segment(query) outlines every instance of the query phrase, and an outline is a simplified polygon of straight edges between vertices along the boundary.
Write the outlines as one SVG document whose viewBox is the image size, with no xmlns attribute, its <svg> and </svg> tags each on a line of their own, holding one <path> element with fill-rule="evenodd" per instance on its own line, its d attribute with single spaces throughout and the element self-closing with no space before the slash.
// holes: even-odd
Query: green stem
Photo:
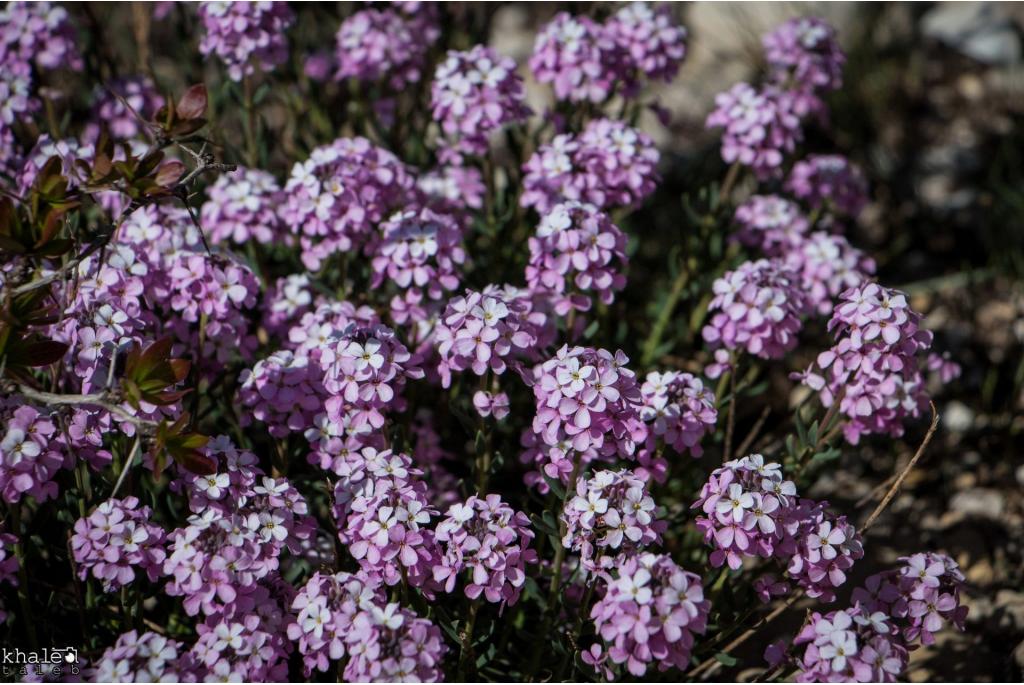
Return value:
<svg viewBox="0 0 1024 685">
<path fill-rule="evenodd" d="M 641 366 L 649 366 L 654 360 L 654 356 L 660 343 L 661 339 L 688 280 L 688 271 L 683 267 L 673 282 L 672 287 L 662 307 L 658 317 L 644 345 L 641 358 Z"/>
<path fill-rule="evenodd" d="M 245 113 L 245 120 L 244 130 L 246 146 L 246 163 L 251 168 L 258 168 L 257 123 L 253 92 L 252 81 L 250 76 L 246 76 L 243 80 L 243 94 L 244 100 L 243 105 Z"/>
<path fill-rule="evenodd" d="M 480 605 L 480 597 L 473 600 L 469 608 L 467 620 L 461 635 L 461 644 L 459 662 L 459 672 L 462 676 L 463 681 L 466 682 L 466 666 L 468 661 L 473 660 L 473 652 L 472 641 L 476 620 Z"/>
</svg>

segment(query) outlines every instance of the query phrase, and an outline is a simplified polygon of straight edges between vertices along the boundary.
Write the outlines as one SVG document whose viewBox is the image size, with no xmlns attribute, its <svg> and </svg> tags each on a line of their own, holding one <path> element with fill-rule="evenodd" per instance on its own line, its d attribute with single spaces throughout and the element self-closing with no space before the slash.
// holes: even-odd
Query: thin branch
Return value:
<svg viewBox="0 0 1024 685">
<path fill-rule="evenodd" d="M 18 391 L 24 396 L 35 401 L 51 405 L 92 405 L 102 408 L 139 427 L 152 429 L 159 425 L 155 422 L 141 418 L 128 412 L 121 407 L 109 401 L 109 394 L 101 393 L 85 395 L 77 394 L 58 394 L 38 391 L 24 385 L 18 385 Z"/>
<path fill-rule="evenodd" d="M 875 523 L 897 494 L 904 481 L 924 453 L 938 428 L 940 417 L 933 402 L 929 402 L 932 413 L 932 421 L 923 441 L 914 455 L 893 483 L 884 497 L 867 519 L 861 529 L 861 535 L 865 534 Z"/>
<path fill-rule="evenodd" d="M 112 491 L 109 499 L 114 499 L 124 481 L 126 476 L 130 469 L 141 444 L 141 436 L 137 434 L 132 448 L 123 466 L 117 481 Z"/>
<path fill-rule="evenodd" d="M 743 455 L 747 453 L 750 447 L 762 429 L 764 424 L 771 412 L 771 406 L 765 406 L 760 416 L 753 426 L 736 451 L 736 455 Z"/>
</svg>

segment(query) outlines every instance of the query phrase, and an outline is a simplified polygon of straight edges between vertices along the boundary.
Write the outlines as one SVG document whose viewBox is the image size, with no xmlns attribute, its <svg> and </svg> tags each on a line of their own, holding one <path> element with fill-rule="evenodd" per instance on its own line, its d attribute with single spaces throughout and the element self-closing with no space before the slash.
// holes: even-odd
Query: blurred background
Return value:
<svg viewBox="0 0 1024 685">
<path fill-rule="evenodd" d="M 807 147 L 846 155 L 863 167 L 872 187 L 872 202 L 846 236 L 878 261 L 880 282 L 906 290 L 936 336 L 936 350 L 945 350 L 964 368 L 962 377 L 935 392 L 942 421 L 940 432 L 866 545 L 867 553 L 847 587 L 916 550 L 944 551 L 957 559 L 968 579 L 969 624 L 965 634 L 942 632 L 938 644 L 913 654 L 911 680 L 1022 680 L 1024 673 L 1024 131 L 1024 5 L 1003 3 L 695 3 L 672 6 L 690 33 L 687 61 L 675 82 L 652 92 L 668 115 L 667 125 L 650 111 L 641 124 L 662 147 L 664 184 L 646 208 L 629 219 L 629 230 L 640 239 L 631 272 L 650 275 L 650 288 L 631 288 L 624 306 L 649 319 L 660 303 L 638 299 L 668 288 L 664 259 L 682 225 L 680 200 L 721 168 L 715 134 L 703 128 L 715 94 L 742 80 L 755 79 L 761 67 L 761 35 L 794 15 L 818 15 L 837 27 L 848 56 L 844 88 L 830 97 L 831 125 L 815 132 Z M 216 64 L 203 61 L 190 37 L 198 34 L 194 12 L 183 6 L 172 6 L 170 20 L 158 20 L 144 3 L 72 5 L 68 8 L 88 31 L 83 52 L 98 56 L 100 73 L 120 65 L 141 65 L 166 90 L 204 79 L 216 99 L 223 73 Z M 345 104 L 337 83 L 311 87 L 317 97 L 292 100 L 294 91 L 270 94 L 261 110 L 269 132 L 262 156 L 279 178 L 313 146 L 330 140 L 329 108 Z M 866 505 L 919 444 L 926 426 L 916 425 L 900 440 L 876 439 L 845 449 L 842 464 L 824 474 L 814 493 L 850 510 Z M 446 7 L 454 26 L 473 25 L 500 51 L 526 63 L 535 31 L 565 5 L 561 3 L 462 3 Z M 333 33 L 350 2 L 308 7 L 290 34 L 296 56 L 334 48 Z M 231 95 L 222 90 L 215 130 L 226 150 L 242 148 L 238 127 L 229 126 Z M 781 423 L 792 385 L 783 374 L 767 391 Z M 533 109 L 543 112 L 550 90 L 530 83 Z M 576 3 L 571 11 L 606 14 L 615 6 L 604 3 Z M 793 626 L 780 622 L 771 633 L 790 635 L 802 617 L 793 611 Z M 738 432 L 756 420 L 757 406 L 738 416 Z M 682 319 L 700 298 L 694 296 L 677 314 Z M 744 673 L 724 671 L 722 677 L 744 677 Z"/>
</svg>

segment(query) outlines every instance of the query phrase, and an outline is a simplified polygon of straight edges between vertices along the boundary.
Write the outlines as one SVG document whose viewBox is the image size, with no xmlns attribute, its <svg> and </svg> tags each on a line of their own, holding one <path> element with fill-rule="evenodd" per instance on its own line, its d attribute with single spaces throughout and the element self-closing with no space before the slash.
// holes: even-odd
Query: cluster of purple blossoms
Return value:
<svg viewBox="0 0 1024 685">
<path fill-rule="evenodd" d="M 154 582 L 160 575 L 166 555 L 163 545 L 165 538 L 164 530 L 150 521 L 153 512 L 148 506 L 139 507 L 138 498 L 129 497 L 122 499 L 109 499 L 100 504 L 91 514 L 76 521 L 70 546 L 81 577 L 84 581 L 90 573 L 102 582 L 105 591 L 110 592 L 134 582 L 137 570 L 143 572 Z"/>
<path fill-rule="evenodd" d="M 6 419 L 6 431 L 0 445 L 0 496 L 8 503 L 17 503 L 26 495 L 40 502 L 57 496 L 58 488 L 54 480 L 64 461 L 63 456 L 51 447 L 57 429 L 49 415 L 44 415 L 34 407 L 25 405 L 17 407 Z"/>
<path fill-rule="evenodd" d="M 289 432 L 302 432 L 313 426 L 315 417 L 323 411 L 323 404 L 327 395 L 322 383 L 323 375 L 322 369 L 308 357 L 285 350 L 280 350 L 257 362 L 253 368 L 243 370 L 239 376 L 239 400 L 245 409 L 241 417 L 243 426 L 248 424 L 250 416 L 266 424 L 270 434 L 277 438 L 286 437 Z"/>
<path fill-rule="evenodd" d="M 835 29 L 819 18 L 811 17 L 798 17 L 785 22 L 773 31 L 765 35 L 762 40 L 771 77 L 776 84 L 795 93 L 803 111 L 811 111 L 820 107 L 819 93 L 836 90 L 842 86 L 842 70 L 847 58 L 838 44 Z"/>
<path fill-rule="evenodd" d="M 279 568 L 279 558 L 286 549 L 297 554 L 300 541 L 309 539 L 316 527 L 304 499 L 288 481 L 265 476 L 256 464 L 257 459 L 251 452 L 237 450 L 228 438 L 221 436 L 210 442 L 203 451 L 217 462 L 219 472 L 205 476 L 186 474 L 181 479 L 189 498 L 189 506 L 195 515 L 189 517 L 187 526 L 175 530 L 167 537 L 170 543 L 163 571 L 170 577 L 165 591 L 172 596 L 185 596 L 184 607 L 188 615 L 231 615 L 249 610 L 260 592 L 261 583 L 273 581 Z"/>
<path fill-rule="evenodd" d="M 801 288 L 799 275 L 779 260 L 760 259 L 756 261 L 747 261 L 714 282 L 713 286 L 714 298 L 709 302 L 710 321 L 702 330 L 703 339 L 714 348 L 722 347 L 734 351 L 744 351 L 764 359 L 777 359 L 795 347 L 802 324 L 800 318 L 807 308 L 806 297 Z"/>
<path fill-rule="evenodd" d="M 561 12 L 538 33 L 528 65 L 539 83 L 552 83 L 557 100 L 600 103 L 617 94 L 629 97 L 636 94 L 644 79 L 672 81 L 686 54 L 686 30 L 673 23 L 668 8 L 653 8 L 642 1 L 623 7 L 602 24 L 587 17 Z"/>
<path fill-rule="evenodd" d="M 149 77 L 140 76 L 115 80 L 110 86 L 98 90 L 93 108 L 93 122 L 88 125 L 83 137 L 84 141 L 95 143 L 99 137 L 101 128 L 105 128 L 116 141 L 135 141 L 143 136 L 146 124 L 163 105 L 164 101 Z"/>
<path fill-rule="evenodd" d="M 434 120 L 439 122 L 445 138 L 445 145 L 457 153 L 482 155 L 487 153 L 489 135 L 507 125 L 524 121 L 532 113 L 525 103 L 525 90 L 513 59 L 500 57 L 493 49 L 482 45 L 478 45 L 466 52 L 449 51 L 447 59 L 438 66 L 432 86 L 431 106 Z"/>
<path fill-rule="evenodd" d="M 795 96 L 791 93 L 768 84 L 758 89 L 746 83 L 738 83 L 729 90 L 717 95 L 715 99 L 716 108 L 706 119 L 707 128 L 723 128 L 721 154 L 724 161 L 750 167 L 759 178 L 768 178 L 778 173 L 786 155 L 792 153 L 804 136 Z"/>
<path fill-rule="evenodd" d="M 561 202 L 574 201 L 589 203 L 602 210 L 618 207 L 635 207 L 653 192 L 659 179 L 657 169 L 660 156 L 650 136 L 620 121 L 608 119 L 596 119 L 590 121 L 579 136 L 567 133 L 558 135 L 549 143 L 539 148 L 524 165 L 523 191 L 521 205 L 534 208 L 544 214 Z"/>
<path fill-rule="evenodd" d="M 380 320 L 375 311 L 367 305 L 357 306 L 347 301 L 325 301 L 319 303 L 313 310 L 302 313 L 298 321 L 287 330 L 285 347 L 292 350 L 299 355 L 308 356 L 316 349 L 326 345 L 341 332 L 345 331 L 350 325 L 371 326 L 379 324 Z"/>
<path fill-rule="evenodd" d="M 903 564 L 900 568 L 870 576 L 863 587 L 854 589 L 851 608 L 822 615 L 816 611 L 793 642 L 794 646 L 807 645 L 801 656 L 793 660 L 799 671 L 798 682 L 842 681 L 847 682 L 897 682 L 907 667 L 910 652 L 917 648 L 917 643 L 933 644 L 935 633 L 947 624 L 963 631 L 967 608 L 960 604 L 959 592 L 964 578 L 956 563 L 945 555 L 922 553 L 900 559 Z M 777 649 L 768 653 L 773 661 L 779 662 L 787 657 L 783 650 Z"/>
<path fill-rule="evenodd" d="M 457 289 L 460 279 L 460 268 L 467 259 L 462 243 L 462 231 L 458 222 L 450 216 L 436 212 L 428 208 L 410 208 L 394 214 L 379 226 L 380 236 L 369 249 L 373 256 L 371 264 L 374 273 L 371 287 L 378 288 L 387 278 L 405 291 L 414 291 L 421 300 L 424 292 L 432 301 L 441 299 L 444 292 Z"/>
<path fill-rule="evenodd" d="M 627 368 L 628 359 L 620 350 L 614 354 L 603 349 L 562 346 L 555 357 L 535 367 L 532 381 L 536 404 L 533 431 L 546 446 L 560 448 L 547 453 L 550 463 L 543 465 L 545 475 L 567 481 L 577 463 L 585 463 L 600 457 L 615 456 L 628 459 L 635 454 L 637 446 L 646 440 L 648 429 L 640 417 L 643 399 L 633 371 Z"/>
<path fill-rule="evenodd" d="M 848 289 L 860 285 L 875 273 L 876 266 L 874 260 L 852 245 L 843 236 L 821 231 L 817 231 L 797 241 L 785 252 L 783 259 L 789 268 L 799 274 L 800 284 L 806 298 L 809 311 L 815 311 L 821 315 L 828 315 L 832 310 L 835 298 Z"/>
<path fill-rule="evenodd" d="M 284 627 L 279 617 L 281 607 L 274 602 L 271 616 L 254 613 L 247 613 L 229 618 L 225 617 L 212 618 L 197 626 L 198 638 L 189 653 L 195 667 L 195 677 L 197 681 L 248 682 L 273 682 L 287 679 L 288 657 L 293 648 L 282 634 Z"/>
<path fill-rule="evenodd" d="M 530 255 L 526 271 L 527 286 L 532 292 L 541 293 L 551 301 L 556 314 L 563 316 L 573 310 L 588 311 L 592 304 L 589 293 L 594 293 L 605 305 L 614 302 L 614 293 L 625 287 L 626 279 L 623 272 L 628 260 L 626 253 L 626 237 L 607 215 L 591 205 L 570 201 L 555 206 L 542 217 L 535 234 L 528 242 Z"/>
<path fill-rule="evenodd" d="M 320 350 L 319 364 L 324 371 L 323 386 L 330 396 L 325 403 L 325 409 L 329 418 L 334 421 L 350 420 L 354 428 L 366 426 L 379 430 L 384 424 L 384 412 L 388 410 L 400 411 L 405 407 L 401 392 L 407 380 L 423 378 L 423 371 L 411 361 L 411 355 L 391 329 L 381 325 L 365 326 L 352 324 Z"/>
<path fill-rule="evenodd" d="M 192 659 L 182 643 L 151 631 L 140 634 L 133 630 L 119 636 L 115 644 L 106 650 L 85 675 L 92 682 L 187 682 L 194 673 Z"/>
<path fill-rule="evenodd" d="M 275 338 L 287 338 L 288 330 L 297 323 L 302 316 L 311 311 L 314 305 L 314 293 L 308 273 L 296 273 L 277 279 L 269 289 L 264 293 L 262 325 L 269 335 Z"/>
<path fill-rule="evenodd" d="M 460 575 L 465 571 L 470 580 L 464 587 L 465 596 L 475 600 L 482 594 L 488 602 L 512 605 L 518 601 L 526 580 L 526 564 L 538 562 L 537 552 L 528 545 L 535 535 L 529 524 L 529 519 L 525 513 L 514 510 L 496 494 L 490 494 L 483 498 L 473 495 L 463 503 L 452 504 L 436 528 L 435 537 L 441 548 L 441 557 L 433 569 L 433 580 L 442 585 L 445 592 L 452 592 Z"/>
<path fill-rule="evenodd" d="M 529 300 L 510 290 L 488 285 L 483 292 L 466 290 L 465 295 L 451 298 L 437 324 L 434 339 L 440 359 L 438 369 L 443 388 L 450 387 L 452 373 L 469 369 L 479 377 L 491 372 L 499 376 L 506 371 L 509 362 L 531 350 L 536 344 L 538 338 Z"/>
<path fill-rule="evenodd" d="M 249 359 L 258 344 L 249 321 L 249 311 L 255 307 L 260 291 L 259 282 L 249 267 L 226 253 L 208 254 L 199 233 L 184 209 L 166 206 L 147 206 L 135 211 L 123 224 L 117 239 L 131 248 L 131 253 L 125 253 L 120 268 L 137 279 L 143 285 L 138 297 L 145 302 L 148 315 L 145 325 L 127 312 L 126 322 L 141 329 L 155 325 L 161 333 L 172 333 L 177 341 L 194 351 L 204 371 L 215 370 L 229 361 L 238 358 Z"/>
<path fill-rule="evenodd" d="M 928 397 L 921 369 L 924 354 L 931 347 L 932 333 L 920 328 L 921 315 L 911 309 L 904 294 L 873 283 L 867 283 L 844 291 L 834 309 L 828 327 L 836 341 L 832 348 L 818 355 L 817 364 L 820 374 L 813 367 L 793 376 L 818 392 L 825 407 L 839 401 L 839 409 L 848 419 L 843 428 L 846 439 L 856 445 L 862 434 L 887 433 L 895 437 L 902 435 L 905 420 L 920 416 L 927 406 Z"/>
<path fill-rule="evenodd" d="M 561 544 L 579 555 L 582 566 L 588 570 L 609 569 L 620 564 L 624 558 L 634 556 L 641 550 L 660 541 L 662 531 L 667 527 L 665 522 L 656 520 L 655 502 L 648 492 L 647 483 L 633 472 L 625 469 L 617 471 L 599 470 L 589 479 L 578 479 L 575 490 L 577 494 L 566 502 L 561 518 L 567 527 Z"/>
<path fill-rule="evenodd" d="M 428 206 L 440 212 L 462 216 L 470 211 L 482 208 L 486 189 L 481 171 L 477 168 L 454 165 L 445 165 L 423 173 L 416 179 L 417 190 L 424 196 Z"/>
<path fill-rule="evenodd" d="M 625 664 L 629 673 L 636 677 L 644 677 L 649 666 L 656 664 L 660 672 L 673 668 L 685 669 L 689 662 L 695 635 L 705 633 L 711 603 L 705 599 L 700 576 L 683 569 L 668 556 L 645 553 L 628 557 L 618 566 L 615 578 L 607 577 L 604 595 L 595 604 L 591 612 L 595 628 L 604 644 L 596 644 L 582 654 L 582 659 L 608 680 L 614 675 L 606 663 Z"/>
<path fill-rule="evenodd" d="M 659 439 L 680 454 L 688 453 L 695 458 L 704 454 L 700 442 L 704 435 L 712 431 L 717 422 L 718 415 L 714 393 L 705 387 L 703 381 L 689 373 L 673 371 L 660 372 L 649 372 L 640 389 L 644 401 L 640 416 L 650 426 L 645 452 L 656 452 Z"/>
<path fill-rule="evenodd" d="M 760 250 L 768 257 L 781 257 L 793 246 L 799 244 L 812 227 L 797 203 L 777 195 L 754 195 L 737 207 L 734 216 L 734 222 L 738 227 L 734 236 L 740 243 L 748 247 Z"/>
<path fill-rule="evenodd" d="M 439 561 L 440 553 L 429 524 L 439 513 L 431 506 L 422 471 L 414 467 L 409 456 L 366 447 L 360 454 L 351 454 L 346 465 L 352 470 L 340 469 L 343 473 L 335 489 L 334 513 L 337 521 L 340 539 L 359 563 L 367 577 L 380 578 L 386 585 L 394 585 L 405 579 L 412 586 L 430 589 L 434 567 Z"/>
<path fill-rule="evenodd" d="M 201 224 L 211 240 L 218 243 L 229 241 L 242 246 L 251 240 L 262 244 L 287 243 L 290 237 L 287 230 L 278 214 L 278 209 L 285 198 L 275 178 L 267 172 L 254 169 L 240 168 L 233 172 L 219 176 L 215 182 L 208 190 L 209 199 L 201 208 Z"/>
<path fill-rule="evenodd" d="M 644 2 L 633 2 L 623 6 L 605 22 L 605 32 L 619 47 L 628 85 L 627 94 L 635 91 L 642 77 L 669 82 L 673 80 L 686 54 L 687 29 L 673 23 L 669 8 L 664 5 L 654 7 Z"/>
<path fill-rule="evenodd" d="M 75 42 L 75 28 L 71 25 L 66 8 L 47 2 L 10 2 L 0 12 L 0 64 L 5 65 L 3 70 L 12 69 L 27 73 L 34 66 L 51 70 L 63 68 L 81 70 L 84 65 Z"/>
<path fill-rule="evenodd" d="M 426 64 L 427 53 L 440 36 L 437 9 L 432 3 L 399 2 L 383 9 L 366 9 L 357 12 L 343 21 L 336 35 L 337 48 L 336 59 L 338 66 L 335 79 L 353 78 L 362 82 L 384 82 L 397 91 L 420 80 Z"/>
<path fill-rule="evenodd" d="M 862 170 L 842 155 L 812 155 L 795 163 L 786 181 L 786 187 L 789 192 L 815 209 L 823 209 L 851 217 L 857 217 L 869 200 L 868 186 Z"/>
<path fill-rule="evenodd" d="M 312 271 L 320 270 L 326 260 L 337 253 L 347 252 L 363 246 L 372 236 L 375 227 L 394 211 L 407 206 L 414 200 L 415 183 L 414 178 L 404 164 L 391 152 L 375 146 L 364 138 L 339 138 L 331 144 L 315 148 L 307 161 L 295 164 L 285 187 L 285 202 L 281 209 L 281 217 L 294 233 L 299 234 L 303 264 Z"/>
<path fill-rule="evenodd" d="M 601 103 L 611 95 L 621 71 L 619 67 L 620 55 L 618 46 L 604 30 L 602 25 L 585 16 L 574 16 L 566 12 L 561 12 L 538 32 L 529 66 L 538 83 L 552 83 L 557 99 L 575 102 L 588 102 Z"/>
<path fill-rule="evenodd" d="M 695 523 L 713 549 L 710 560 L 715 568 L 727 563 L 733 570 L 741 566 L 744 557 L 773 558 L 785 563 L 788 578 L 804 589 L 808 595 L 831 601 L 834 589 L 846 581 L 845 573 L 863 554 L 859 536 L 844 517 L 830 518 L 826 511 L 826 504 L 798 497 L 794 483 L 784 479 L 778 463 L 765 463 L 764 457 L 756 454 L 728 462 L 712 473 L 693 506 L 704 511 Z M 784 593 L 788 589 L 784 584 L 768 595 Z"/>
<path fill-rule="evenodd" d="M 269 72 L 288 60 L 288 49 L 285 33 L 294 20 L 294 15 L 286 2 L 261 1 L 241 3 L 212 1 L 201 3 L 199 9 L 205 32 L 200 43 L 200 52 L 206 56 L 214 54 L 226 64 L 230 78 L 235 81 L 240 81 L 258 71 Z"/>
<path fill-rule="evenodd" d="M 385 602 L 383 592 L 371 581 L 359 574 L 339 573 L 332 575 L 316 573 L 297 594 L 291 607 L 297 614 L 287 628 L 288 638 L 297 643 L 307 677 L 315 671 L 327 672 L 332 662 L 348 657 L 342 676 L 347 682 L 438 682 L 442 677 L 440 664 L 447 650 L 438 627 L 396 604 Z"/>
</svg>

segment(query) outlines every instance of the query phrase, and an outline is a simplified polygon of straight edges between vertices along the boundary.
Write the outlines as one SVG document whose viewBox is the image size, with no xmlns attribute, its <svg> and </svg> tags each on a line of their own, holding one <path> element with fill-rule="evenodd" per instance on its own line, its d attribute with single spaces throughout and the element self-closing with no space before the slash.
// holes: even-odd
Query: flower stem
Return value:
<svg viewBox="0 0 1024 685">
<path fill-rule="evenodd" d="M 688 271 L 682 268 L 675 279 L 663 305 L 656 321 L 644 345 L 641 357 L 641 366 L 649 366 L 654 360 L 654 356 L 656 352 L 676 306 L 688 281 Z"/>
<path fill-rule="evenodd" d="M 18 572 L 19 580 L 17 592 L 29 645 L 34 650 L 39 649 L 30 601 L 29 579 L 23 540 L 23 534 L 21 522 L 21 503 L 17 502 L 10 505 L 12 526 L 16 539 L 14 546 L 15 555 L 18 561 Z"/>
</svg>

